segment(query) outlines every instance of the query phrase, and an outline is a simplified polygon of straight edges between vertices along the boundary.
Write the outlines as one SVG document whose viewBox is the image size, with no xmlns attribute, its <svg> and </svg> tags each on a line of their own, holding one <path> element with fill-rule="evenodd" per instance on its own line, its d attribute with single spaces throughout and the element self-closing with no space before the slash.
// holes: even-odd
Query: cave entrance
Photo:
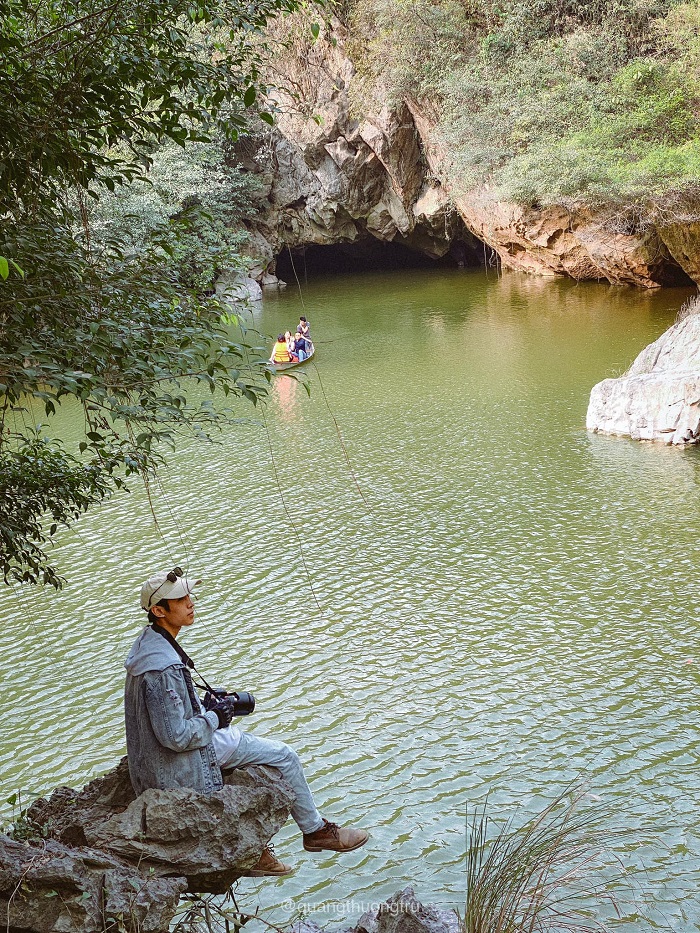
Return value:
<svg viewBox="0 0 700 933">
<path fill-rule="evenodd" d="M 293 264 L 299 277 L 368 272 L 372 271 L 470 266 L 476 267 L 484 263 L 474 245 L 461 240 L 454 241 L 448 253 L 443 258 L 434 258 L 395 241 L 389 242 L 369 238 L 357 242 L 326 245 L 309 245 L 292 249 Z M 284 281 L 294 281 L 294 271 L 288 249 L 285 248 L 276 259 L 276 275 Z"/>
</svg>

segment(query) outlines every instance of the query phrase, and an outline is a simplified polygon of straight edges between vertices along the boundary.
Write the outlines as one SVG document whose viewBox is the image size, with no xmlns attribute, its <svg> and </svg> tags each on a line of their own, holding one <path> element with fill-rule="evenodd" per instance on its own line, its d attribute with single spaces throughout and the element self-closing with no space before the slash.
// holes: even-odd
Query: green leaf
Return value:
<svg viewBox="0 0 700 933">
<path fill-rule="evenodd" d="M 247 108 L 251 106 L 255 102 L 257 94 L 255 86 L 250 85 L 246 90 L 244 94 L 243 101 L 245 107 Z"/>
<path fill-rule="evenodd" d="M 320 25 L 317 23 L 312 23 L 310 29 L 311 27 L 311 32 L 315 40 L 317 40 L 319 36 L 320 32 Z"/>
<path fill-rule="evenodd" d="M 273 127 L 275 122 L 273 115 L 266 111 L 259 111 L 259 118 L 269 125 Z"/>
<path fill-rule="evenodd" d="M 9 273 L 9 265 L 8 261 L 4 256 L 0 256 L 0 276 L 3 280 L 7 280 Z"/>
</svg>

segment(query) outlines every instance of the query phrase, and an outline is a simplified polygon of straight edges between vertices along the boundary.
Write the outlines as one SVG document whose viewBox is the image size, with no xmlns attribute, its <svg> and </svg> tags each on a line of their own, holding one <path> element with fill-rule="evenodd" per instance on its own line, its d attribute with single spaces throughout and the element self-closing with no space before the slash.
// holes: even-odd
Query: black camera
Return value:
<svg viewBox="0 0 700 933">
<path fill-rule="evenodd" d="M 203 704 L 206 710 L 212 709 L 216 703 L 225 698 L 230 697 L 234 699 L 233 708 L 233 717 L 250 715 L 255 710 L 255 699 L 253 695 L 246 691 L 230 692 L 222 688 L 213 688 L 207 691 L 203 700 Z"/>
</svg>

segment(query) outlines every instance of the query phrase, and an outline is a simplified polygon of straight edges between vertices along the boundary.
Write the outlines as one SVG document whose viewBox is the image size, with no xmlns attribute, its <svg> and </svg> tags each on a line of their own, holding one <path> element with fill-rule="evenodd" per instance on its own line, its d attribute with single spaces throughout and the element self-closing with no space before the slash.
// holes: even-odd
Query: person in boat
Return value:
<svg viewBox="0 0 700 933">
<path fill-rule="evenodd" d="M 300 333 L 296 333 L 294 341 L 294 352 L 300 362 L 307 359 L 310 354 L 310 343 L 304 335 Z"/>
<path fill-rule="evenodd" d="M 233 716 L 250 714 L 256 703 L 250 694 L 215 691 L 203 679 L 207 692 L 202 701 L 196 692 L 191 671 L 198 673 L 190 657 L 177 641 L 180 632 L 194 624 L 193 583 L 179 566 L 170 571 L 158 571 L 141 585 L 140 608 L 148 614 L 148 623 L 132 646 L 125 663 L 127 673 L 124 698 L 127 752 L 130 778 L 137 795 L 148 788 L 169 789 L 186 787 L 209 796 L 224 787 L 222 771 L 254 765 L 268 765 L 278 769 L 294 790 L 295 800 L 291 813 L 303 835 L 303 848 L 311 852 L 328 851 L 347 852 L 363 846 L 370 835 L 364 830 L 342 827 L 323 818 L 317 808 L 297 753 L 285 743 L 245 732 L 232 725 Z M 249 875 L 255 877 L 288 875 L 292 869 L 277 859 L 268 845 Z"/>
<path fill-rule="evenodd" d="M 310 341 L 310 326 L 305 316 L 301 316 L 296 330 L 306 338 Z"/>
<path fill-rule="evenodd" d="M 276 341 L 269 362 L 278 364 L 291 362 L 292 361 L 286 338 L 284 334 L 279 334 L 276 339 Z"/>
<path fill-rule="evenodd" d="M 285 338 L 287 347 L 290 357 L 293 362 L 297 362 L 298 358 L 295 351 L 295 337 L 289 330 L 285 332 Z"/>
</svg>

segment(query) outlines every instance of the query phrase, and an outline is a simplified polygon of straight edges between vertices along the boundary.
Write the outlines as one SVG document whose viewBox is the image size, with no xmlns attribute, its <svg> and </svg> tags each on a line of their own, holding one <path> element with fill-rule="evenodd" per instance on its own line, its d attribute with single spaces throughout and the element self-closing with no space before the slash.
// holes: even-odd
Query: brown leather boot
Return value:
<svg viewBox="0 0 700 933">
<path fill-rule="evenodd" d="M 312 833 L 303 835 L 303 846 L 306 851 L 317 852 L 324 850 L 329 850 L 339 852 L 347 852 L 358 848 L 365 844 L 369 837 L 368 832 L 364 830 L 341 827 L 324 819 L 323 827 Z"/>
<path fill-rule="evenodd" d="M 268 843 L 261 855 L 256 865 L 245 873 L 245 877 L 256 877 L 275 876 L 280 877 L 288 875 L 293 872 L 293 868 L 277 859 L 272 845 Z"/>
</svg>

